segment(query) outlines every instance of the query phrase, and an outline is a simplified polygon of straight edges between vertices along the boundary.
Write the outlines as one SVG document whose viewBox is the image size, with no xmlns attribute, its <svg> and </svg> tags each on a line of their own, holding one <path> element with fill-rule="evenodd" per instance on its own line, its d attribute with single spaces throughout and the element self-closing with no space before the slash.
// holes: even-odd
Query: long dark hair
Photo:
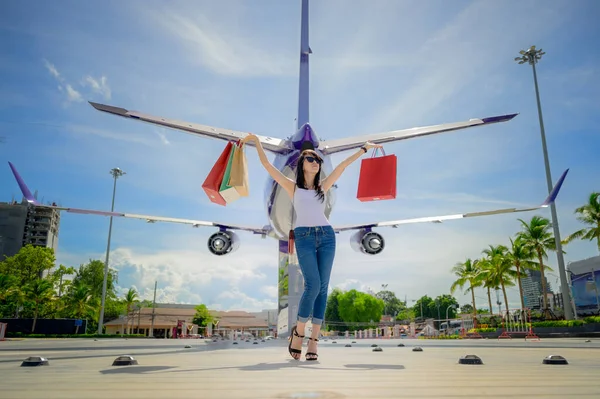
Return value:
<svg viewBox="0 0 600 399">
<path fill-rule="evenodd" d="M 296 183 L 299 188 L 303 189 L 307 189 L 305 182 L 305 178 L 304 174 L 303 165 L 305 157 L 309 156 L 313 156 L 319 160 L 319 170 L 315 176 L 314 185 L 316 193 L 322 203 L 324 200 L 325 196 L 320 183 L 320 177 L 322 165 L 323 160 L 315 151 L 307 149 L 307 150 L 302 151 L 298 160 L 298 163 L 296 175 Z"/>
</svg>

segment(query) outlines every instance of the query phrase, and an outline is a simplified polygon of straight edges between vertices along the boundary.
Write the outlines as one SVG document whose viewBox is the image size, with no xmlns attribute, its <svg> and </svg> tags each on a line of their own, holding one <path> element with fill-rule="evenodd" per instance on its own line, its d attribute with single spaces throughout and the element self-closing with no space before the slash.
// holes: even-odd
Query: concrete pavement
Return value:
<svg viewBox="0 0 600 399">
<path fill-rule="evenodd" d="M 544 339 L 540 342 L 526 342 L 522 339 L 504 340 L 361 340 L 343 339 L 320 341 L 319 362 L 295 361 L 287 354 L 286 341 L 240 342 L 235 346 L 231 341 L 177 340 L 121 340 L 107 339 L 95 341 L 66 339 L 9 341 L 0 343 L 0 398 L 90 398 L 123 397 L 128 399 L 177 397 L 224 398 L 440 398 L 553 398 L 600 398 L 600 341 L 592 339 L 589 343 L 582 339 Z M 46 356 L 51 365 L 31 368 L 20 367 L 21 360 L 31 355 Z M 111 366 L 117 355 L 132 354 L 140 363 L 136 366 Z M 543 365 L 542 358 L 553 354 L 563 355 L 568 361 L 568 365 Z M 482 357 L 484 365 L 460 365 L 457 360 L 468 353 Z M 376 344 L 384 350 L 374 353 L 370 344 Z M 422 346 L 423 352 L 412 352 L 413 346 Z"/>
</svg>

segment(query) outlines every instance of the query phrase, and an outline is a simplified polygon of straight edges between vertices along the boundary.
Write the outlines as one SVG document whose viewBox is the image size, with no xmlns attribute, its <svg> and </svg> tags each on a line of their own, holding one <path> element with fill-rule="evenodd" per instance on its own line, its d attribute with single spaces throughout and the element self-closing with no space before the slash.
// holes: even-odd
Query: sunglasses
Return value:
<svg viewBox="0 0 600 399">
<path fill-rule="evenodd" d="M 315 163 L 321 164 L 321 160 L 315 157 L 311 156 L 306 156 L 304 159 L 310 163 L 317 162 Z"/>
</svg>

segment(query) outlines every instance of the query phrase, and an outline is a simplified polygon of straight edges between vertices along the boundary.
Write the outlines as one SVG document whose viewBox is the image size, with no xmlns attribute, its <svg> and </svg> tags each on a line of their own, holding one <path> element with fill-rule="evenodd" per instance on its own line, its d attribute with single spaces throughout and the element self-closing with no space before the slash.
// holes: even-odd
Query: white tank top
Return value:
<svg viewBox="0 0 600 399">
<path fill-rule="evenodd" d="M 326 226 L 330 224 L 325 215 L 325 201 L 321 202 L 320 198 L 316 194 L 316 190 L 310 190 L 302 189 L 296 186 L 294 194 L 293 204 L 296 215 L 294 227 L 305 227 Z"/>
</svg>

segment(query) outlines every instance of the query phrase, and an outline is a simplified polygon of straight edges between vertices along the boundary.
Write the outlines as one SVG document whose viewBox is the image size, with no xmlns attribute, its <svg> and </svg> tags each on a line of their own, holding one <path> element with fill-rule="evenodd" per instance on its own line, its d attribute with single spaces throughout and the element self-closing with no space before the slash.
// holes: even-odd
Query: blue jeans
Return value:
<svg viewBox="0 0 600 399">
<path fill-rule="evenodd" d="M 296 251 L 300 268 L 304 278 L 304 290 L 299 304 L 298 315 L 298 321 L 306 322 L 312 313 L 312 324 L 321 325 L 323 321 L 327 302 L 328 287 L 336 248 L 336 239 L 334 229 L 330 226 L 318 226 L 316 227 L 298 227 L 294 229 Z"/>
</svg>

